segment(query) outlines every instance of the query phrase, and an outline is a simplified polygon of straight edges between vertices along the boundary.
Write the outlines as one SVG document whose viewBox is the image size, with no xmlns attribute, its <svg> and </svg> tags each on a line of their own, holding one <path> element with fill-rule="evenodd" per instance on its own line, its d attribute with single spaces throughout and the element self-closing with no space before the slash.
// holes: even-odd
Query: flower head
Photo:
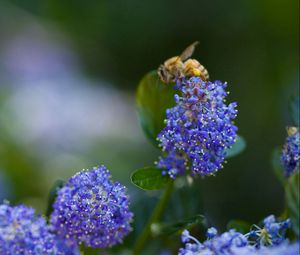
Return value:
<svg viewBox="0 0 300 255">
<path fill-rule="evenodd" d="M 208 229 L 206 234 L 207 238 L 212 238 L 216 236 L 217 234 L 217 229 L 213 227 L 212 227 Z"/>
<path fill-rule="evenodd" d="M 237 137 L 237 128 L 232 121 L 237 116 L 236 103 L 225 104 L 225 98 L 228 93 L 225 89 L 228 84 L 219 81 L 211 82 L 204 82 L 198 77 L 189 78 L 177 81 L 177 87 L 181 92 L 181 96 L 175 95 L 176 106 L 166 110 L 166 126 L 157 137 L 162 148 L 166 155 L 158 160 L 157 166 L 164 169 L 173 179 L 179 174 L 183 174 L 189 168 L 192 174 L 197 174 L 202 176 L 215 174 L 221 168 L 226 156 L 226 150 L 232 146 L 235 142 Z"/>
<path fill-rule="evenodd" d="M 190 239 L 190 234 L 188 230 L 184 230 L 182 233 L 181 238 L 182 242 L 185 243 L 189 241 Z"/>
<path fill-rule="evenodd" d="M 7 255 L 15 255 L 19 254 L 30 255 L 52 254 L 57 255 L 76 255 L 80 253 L 76 246 L 72 247 L 72 248 L 63 242 L 59 240 L 60 244 L 58 246 L 58 238 L 51 233 L 50 232 L 45 219 L 40 216 L 36 216 L 33 208 L 30 208 L 23 205 L 20 205 L 13 207 L 7 204 L 2 204 L 0 207 L 0 254 Z"/>
<path fill-rule="evenodd" d="M 255 226 L 256 228 L 255 233 L 256 231 L 256 246 L 277 245 L 284 241 L 285 237 L 285 233 L 286 231 L 291 225 L 290 219 L 284 220 L 286 221 L 277 222 L 275 217 L 274 215 L 270 215 L 263 220 L 264 226 L 263 228 L 258 228 L 260 227 Z"/>
<path fill-rule="evenodd" d="M 130 225 L 133 215 L 129 208 L 129 202 L 126 193 L 126 188 L 118 182 L 112 182 L 110 173 L 103 165 L 89 170 L 84 170 L 71 177 L 64 187 L 59 190 L 57 198 L 53 206 L 54 210 L 51 216 L 50 222 L 55 232 L 62 238 L 76 240 L 79 244 L 83 243 L 87 246 L 96 248 L 97 247 L 101 248 L 108 247 L 121 242 L 123 237 L 128 234 L 131 229 Z"/>
<path fill-rule="evenodd" d="M 295 127 L 290 127 L 286 130 L 288 131 L 288 136 L 286 139 L 285 145 L 284 145 L 281 157 L 281 161 L 284 167 L 285 172 L 285 176 L 288 177 L 297 171 L 299 171 L 300 165 L 300 138 L 299 129 Z"/>
<path fill-rule="evenodd" d="M 277 250 L 295 251 L 295 248 L 290 248 L 288 241 L 285 237 L 285 232 L 288 227 L 290 227 L 290 221 L 286 220 L 281 222 L 277 222 L 274 216 L 270 215 L 264 219 L 264 226 L 261 228 L 255 225 L 254 224 L 255 229 L 246 234 L 243 234 L 232 229 L 219 235 L 215 228 L 209 228 L 207 232 L 207 240 L 201 243 L 186 230 L 182 234 L 182 242 L 185 243 L 185 247 L 179 250 L 179 255 L 206 255 L 222 254 L 241 255 L 268 254 L 267 252 L 272 250 L 268 248 L 280 246 L 283 248 Z M 269 254 L 285 254 L 285 253 L 276 253 L 277 249 L 274 249 L 274 253 Z M 257 251 L 265 251 L 266 253 L 262 252 L 260 253 Z M 286 253 L 289 254 L 295 254 L 293 253 Z"/>
<path fill-rule="evenodd" d="M 185 247 L 179 250 L 179 255 L 194 255 L 203 254 L 207 255 L 220 254 L 230 254 L 231 247 L 243 247 L 247 245 L 247 238 L 242 234 L 233 230 L 229 231 L 217 236 L 217 232 L 215 228 L 210 228 L 207 233 L 208 239 L 202 243 L 192 236 L 189 236 L 189 233 L 185 231 L 183 233 L 184 239 L 182 236 L 182 241 L 185 241 Z M 190 241 L 195 243 L 188 242 Z"/>
<path fill-rule="evenodd" d="M 300 249 L 299 242 L 293 243 L 292 244 L 287 241 L 277 246 L 267 246 L 262 247 L 259 249 L 255 249 L 255 248 L 251 246 L 239 247 L 231 249 L 231 255 L 299 255 Z"/>
</svg>

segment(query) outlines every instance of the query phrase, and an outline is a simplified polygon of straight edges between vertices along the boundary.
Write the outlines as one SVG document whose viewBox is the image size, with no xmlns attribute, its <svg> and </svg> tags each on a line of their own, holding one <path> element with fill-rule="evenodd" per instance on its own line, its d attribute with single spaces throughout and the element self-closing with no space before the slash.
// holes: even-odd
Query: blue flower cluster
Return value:
<svg viewBox="0 0 300 255">
<path fill-rule="evenodd" d="M 221 168 L 226 156 L 226 150 L 232 146 L 235 142 L 237 137 L 237 128 L 232 121 L 237 117 L 236 102 L 226 105 L 225 99 L 228 94 L 226 91 L 227 84 L 219 81 L 211 82 L 202 81 L 199 77 L 193 77 L 188 79 L 177 80 L 177 87 L 181 92 L 181 96 L 175 95 L 176 106 L 166 110 L 166 126 L 158 136 L 158 140 L 162 149 L 166 154 L 165 156 L 160 158 L 157 163 L 157 167 L 165 169 L 164 173 L 170 175 L 173 179 L 179 174 L 185 173 L 186 169 L 190 169 L 192 175 L 199 175 L 203 176 L 215 174 Z"/>
<path fill-rule="evenodd" d="M 95 167 L 91 170 L 84 170 L 71 177 L 67 183 L 58 191 L 58 195 L 53 205 L 54 210 L 51 215 L 50 222 L 54 230 L 61 238 L 74 240 L 79 244 L 84 244 L 89 247 L 98 248 L 105 248 L 121 242 L 123 237 L 128 234 L 131 229 L 130 225 L 133 215 L 129 208 L 129 202 L 126 193 L 126 188 L 118 182 L 112 182 L 110 172 L 103 166 Z"/>
<path fill-rule="evenodd" d="M 283 164 L 285 172 L 285 176 L 288 177 L 297 171 L 299 171 L 300 165 L 300 138 L 299 129 L 295 127 L 290 127 L 287 129 L 288 135 L 287 139 L 286 137 L 286 142 L 283 148 L 281 159 L 282 164 Z"/>
<path fill-rule="evenodd" d="M 297 253 L 288 253 L 290 251 L 295 251 L 296 247 L 299 247 L 299 243 L 295 245 L 289 245 L 287 239 L 285 239 L 285 232 L 290 226 L 290 220 L 280 222 L 276 222 L 276 218 L 272 215 L 264 219 L 264 227 L 260 228 L 254 224 L 255 229 L 244 235 L 245 234 L 240 233 L 233 229 L 218 236 L 217 230 L 213 228 L 208 229 L 207 234 L 207 240 L 202 243 L 192 236 L 185 230 L 182 235 L 182 242 L 185 243 L 185 247 L 179 250 L 179 255 L 199 255 L 197 254 L 210 255 L 216 254 L 221 255 L 239 255 L 246 254 L 244 255 L 257 254 L 299 254 Z M 258 253 L 261 251 L 274 251 L 274 253 Z M 280 253 L 277 251 L 286 249 L 287 253 Z M 269 247 L 279 247 L 273 249 Z"/>
<path fill-rule="evenodd" d="M 13 207 L 7 204 L 2 204 L 0 207 L 0 255 L 39 255 L 43 254 L 60 255 L 80 255 L 76 245 L 70 246 L 57 238 L 54 234 L 51 233 L 49 227 L 46 223 L 46 220 L 41 216 L 36 216 L 33 208 L 30 208 L 23 205 L 20 205 Z"/>
<path fill-rule="evenodd" d="M 256 245 L 257 247 L 262 246 L 273 245 L 277 245 L 284 241 L 285 239 L 285 233 L 288 228 L 290 228 L 291 224 L 290 218 L 281 222 L 277 222 L 275 217 L 274 215 L 270 215 L 263 220 L 264 226 L 261 230 L 257 225 L 254 225 L 255 230 L 250 231 L 250 236 L 257 238 L 256 241 Z"/>
<path fill-rule="evenodd" d="M 251 246 L 239 247 L 235 247 L 231 249 L 231 251 L 230 255 L 299 255 L 300 253 L 300 249 L 299 242 L 298 242 L 291 244 L 288 242 L 284 242 L 277 246 L 266 246 L 262 247 L 259 249 L 257 249 Z"/>
</svg>

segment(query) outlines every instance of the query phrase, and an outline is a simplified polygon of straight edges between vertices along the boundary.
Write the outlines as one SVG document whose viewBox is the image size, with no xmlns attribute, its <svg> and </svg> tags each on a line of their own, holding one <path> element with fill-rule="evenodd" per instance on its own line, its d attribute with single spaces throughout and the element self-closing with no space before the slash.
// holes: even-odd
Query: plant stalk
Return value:
<svg viewBox="0 0 300 255">
<path fill-rule="evenodd" d="M 152 214 L 148 222 L 143 231 L 137 240 L 134 246 L 133 251 L 133 255 L 140 255 L 146 243 L 150 237 L 151 235 L 151 226 L 159 221 L 168 203 L 172 193 L 174 185 L 174 181 L 172 179 L 167 185 L 164 192 L 161 197 L 152 213 Z"/>
</svg>

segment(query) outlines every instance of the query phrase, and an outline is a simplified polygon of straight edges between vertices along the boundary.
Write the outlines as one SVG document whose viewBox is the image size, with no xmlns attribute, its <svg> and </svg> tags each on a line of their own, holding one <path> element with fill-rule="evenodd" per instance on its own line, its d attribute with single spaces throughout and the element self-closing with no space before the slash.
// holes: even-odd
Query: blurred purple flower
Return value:
<svg viewBox="0 0 300 255">
<path fill-rule="evenodd" d="M 289 254 L 295 254 L 295 245 L 289 245 L 285 235 L 286 230 L 290 227 L 290 219 L 281 222 L 277 222 L 274 216 L 270 215 L 264 219 L 264 226 L 261 228 L 255 225 L 254 226 L 255 229 L 246 234 L 243 234 L 232 229 L 219 235 L 218 236 L 216 228 L 209 228 L 207 231 L 207 240 L 201 243 L 195 237 L 191 236 L 187 230 L 183 231 L 182 236 L 182 242 L 185 243 L 185 247 L 179 250 L 179 255 L 196 255 L 200 254 L 207 255 L 213 255 L 217 254 L 224 255 L 238 255 L 266 254 L 263 252 L 274 252 L 274 254 L 281 254 L 275 252 L 285 250 L 293 253 L 286 253 Z M 274 249 L 268 247 L 275 247 L 279 246 L 282 248 Z"/>
<path fill-rule="evenodd" d="M 288 136 L 284 145 L 281 157 L 281 161 L 283 165 L 285 173 L 284 173 L 286 177 L 288 177 L 297 171 L 299 171 L 300 165 L 300 137 L 299 128 L 294 127 L 290 127 L 287 129 L 288 135 Z"/>
<path fill-rule="evenodd" d="M 19 254 L 28 255 L 39 255 L 43 254 L 64 255 L 79 255 L 79 251 L 76 245 L 69 246 L 61 240 L 51 233 L 45 219 L 41 216 L 36 216 L 33 208 L 30 208 L 23 205 L 20 205 L 13 207 L 7 204 L 2 204 L 0 207 L 0 255 L 15 255 Z"/>
</svg>

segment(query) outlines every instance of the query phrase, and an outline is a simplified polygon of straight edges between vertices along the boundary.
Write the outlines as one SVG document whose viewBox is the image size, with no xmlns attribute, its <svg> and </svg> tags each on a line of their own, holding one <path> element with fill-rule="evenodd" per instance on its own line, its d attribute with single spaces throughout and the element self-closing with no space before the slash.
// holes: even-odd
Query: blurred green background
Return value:
<svg viewBox="0 0 300 255">
<path fill-rule="evenodd" d="M 145 73 L 154 69 L 167 58 L 178 54 L 193 41 L 199 40 L 200 44 L 194 55 L 208 70 L 212 79 L 218 79 L 229 83 L 230 101 L 238 101 L 239 114 L 236 122 L 240 133 L 247 140 L 247 148 L 240 156 L 230 159 L 223 170 L 214 177 L 196 181 L 199 196 L 193 195 L 188 203 L 194 206 L 192 210 L 177 201 L 175 205 L 181 210 L 180 215 L 191 216 L 196 213 L 205 214 L 213 225 L 223 228 L 231 218 L 241 218 L 255 223 L 271 212 L 279 216 L 283 207 L 283 190 L 272 172 L 270 158 L 273 148 L 283 143 L 286 134 L 285 127 L 290 124 L 287 104 L 289 96 L 299 93 L 299 2 L 295 0 L 195 1 L 163 1 L 159 0 L 147 1 L 129 0 L 117 1 L 61 1 L 55 0 L 33 1 L 0 1 L 0 200 L 7 199 L 14 203 L 22 202 L 35 207 L 40 213 L 45 211 L 47 192 L 56 179 L 66 179 L 78 170 L 104 163 L 111 171 L 114 177 L 128 186 L 136 216 L 136 223 L 142 226 L 144 221 L 141 209 L 145 204 L 145 195 L 155 200 L 157 194 L 143 192 L 132 186 L 129 179 L 130 173 L 137 168 L 152 164 L 159 153 L 144 137 L 137 121 L 134 103 L 134 93 L 138 82 Z"/>
</svg>

